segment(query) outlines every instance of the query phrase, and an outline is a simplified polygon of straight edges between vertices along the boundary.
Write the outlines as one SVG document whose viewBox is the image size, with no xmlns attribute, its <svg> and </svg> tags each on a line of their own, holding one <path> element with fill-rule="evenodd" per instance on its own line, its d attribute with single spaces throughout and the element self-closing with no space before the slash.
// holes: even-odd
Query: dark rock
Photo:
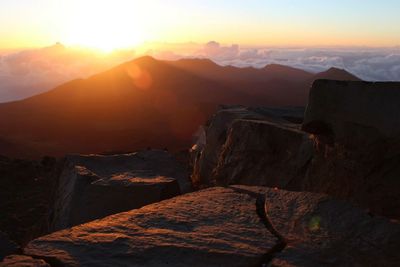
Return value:
<svg viewBox="0 0 400 267">
<path fill-rule="evenodd" d="M 273 116 L 248 108 L 238 108 L 219 111 L 211 120 L 206 130 L 205 144 L 197 151 L 192 178 L 198 187 L 214 185 L 242 184 L 249 185 L 263 185 L 296 191 L 307 191 L 324 193 L 348 200 L 368 210 L 372 213 L 400 219 L 400 145 L 400 120 L 397 115 L 399 107 L 395 103 L 400 91 L 397 83 L 344 82 L 320 80 L 314 83 L 303 126 L 308 132 L 300 130 L 298 126 L 283 118 L 291 115 L 276 111 Z M 289 109 L 289 113 L 300 113 Z M 385 106 L 382 110 L 376 111 L 381 106 Z"/>
<path fill-rule="evenodd" d="M 391 83 L 387 82 L 377 83 L 351 81 L 340 81 L 318 80 L 314 82 L 310 92 L 309 102 L 305 113 L 303 129 L 311 133 L 324 135 L 328 129 L 334 138 L 336 142 L 347 144 L 354 146 L 361 144 L 373 142 L 381 138 L 388 139 L 399 139 L 400 135 L 400 101 L 400 83 Z"/>
<path fill-rule="evenodd" d="M 85 156 L 81 155 L 70 156 L 66 157 L 65 165 L 60 177 L 51 221 L 51 230 L 58 230 L 124 211 L 140 207 L 190 191 L 191 186 L 187 171 L 169 153 L 159 150 L 149 150 L 136 153 L 110 156 L 92 155 Z"/>
<path fill-rule="evenodd" d="M 1 232 L 0 233 L 0 261 L 6 256 L 17 252 L 19 249 L 18 245 L 14 242 L 9 239 L 7 235 Z"/>
<path fill-rule="evenodd" d="M 39 259 L 34 259 L 31 257 L 24 255 L 11 255 L 6 257 L 3 261 L 4 262 L 0 262 L 0 266 L 5 267 L 49 267 L 51 266 L 44 261 L 45 260 Z"/>
<path fill-rule="evenodd" d="M 346 202 L 334 199 L 325 195 L 312 193 L 279 191 L 267 190 L 266 195 L 266 209 L 271 220 L 276 228 L 286 239 L 288 243 L 284 250 L 276 255 L 270 266 L 394 266 L 400 266 L 400 255 L 397 251 L 400 246 L 400 225 L 398 221 L 391 221 L 380 216 L 371 217 L 366 211 L 358 209 Z"/>
<path fill-rule="evenodd" d="M 259 266 L 271 259 L 274 266 L 396 266 L 400 260 L 398 249 L 400 245 L 400 224 L 381 217 L 371 217 L 368 213 L 349 204 L 321 194 L 276 190 L 263 187 L 233 186 L 228 188 L 216 187 L 185 195 L 146 206 L 142 208 L 118 214 L 50 234 L 30 242 L 24 250 L 26 254 L 40 258 L 44 258 L 61 266 L 214 266 Z M 256 213 L 256 198 L 265 193 L 265 208 L 269 220 L 287 242 L 281 253 L 272 252 L 277 243 L 276 237 L 267 230 Z"/>
<path fill-rule="evenodd" d="M 47 162 L 46 167 L 38 161 L 25 159 L 13 159 L 4 157 L 0 157 L 0 230 L 8 235 L 10 239 L 20 245 L 24 245 L 29 241 L 37 237 L 47 233 L 48 210 L 50 205 L 50 201 L 51 191 L 54 186 L 56 162 Z"/>
</svg>

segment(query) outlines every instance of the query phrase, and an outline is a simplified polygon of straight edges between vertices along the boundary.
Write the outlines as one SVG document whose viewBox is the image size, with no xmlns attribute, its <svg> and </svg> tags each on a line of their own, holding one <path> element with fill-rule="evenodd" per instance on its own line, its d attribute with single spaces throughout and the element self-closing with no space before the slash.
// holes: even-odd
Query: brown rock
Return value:
<svg viewBox="0 0 400 267">
<path fill-rule="evenodd" d="M 149 205 L 142 208 L 118 214 L 50 234 L 30 242 L 24 250 L 26 254 L 48 259 L 62 266 L 196 266 L 246 266 L 257 265 L 269 248 L 275 244 L 274 237 L 265 230 L 255 211 L 255 199 L 248 194 L 225 188 L 212 188 L 203 191 L 187 194 L 171 199 Z M 253 188 L 255 193 L 263 188 Z"/>
<path fill-rule="evenodd" d="M 217 165 L 213 171 L 213 177 L 217 184 L 223 185 L 232 184 L 263 185 L 271 187 L 286 188 L 293 187 L 300 180 L 304 179 L 306 169 L 313 155 L 313 143 L 308 134 L 293 128 L 278 124 L 265 121 L 241 120 L 237 120 L 232 125 L 229 131 L 227 139 L 221 150 Z"/>
<path fill-rule="evenodd" d="M 131 154 L 106 156 L 98 155 L 79 155 L 67 157 L 64 168 L 59 179 L 59 183 L 56 196 L 51 223 L 51 230 L 62 229 L 120 212 L 142 207 L 142 206 L 175 196 L 183 192 L 188 192 L 191 187 L 187 171 L 167 151 L 149 150 Z"/>
<path fill-rule="evenodd" d="M 270 258 L 275 266 L 396 266 L 400 261 L 398 250 L 400 243 L 400 226 L 398 222 L 391 222 L 384 218 L 370 216 L 365 212 L 345 202 L 336 200 L 321 194 L 276 190 L 263 187 L 235 186 L 228 188 L 211 188 L 149 205 L 139 209 L 114 215 L 71 228 L 56 232 L 30 242 L 24 250 L 26 254 L 41 258 L 45 258 L 60 265 L 75 266 L 259 266 Z M 262 224 L 256 212 L 255 198 L 261 194 L 265 194 L 267 211 L 269 219 L 277 230 L 284 236 L 288 244 L 281 253 L 271 254 L 271 250 L 276 244 L 277 240 Z"/>
<path fill-rule="evenodd" d="M 51 266 L 44 261 L 45 260 L 39 259 L 34 259 L 31 257 L 24 255 L 10 255 L 5 258 L 0 264 L 0 266 L 5 267 L 49 267 Z"/>
<path fill-rule="evenodd" d="M 194 159 L 194 171 L 192 175 L 192 180 L 195 185 L 199 187 L 218 184 L 213 174 L 214 169 L 217 167 L 219 158 L 229 134 L 231 128 L 235 121 L 240 120 L 267 121 L 276 123 L 280 123 L 294 127 L 294 123 L 289 122 L 294 120 L 301 121 L 303 110 L 300 108 L 290 108 L 286 109 L 272 108 L 247 108 L 240 106 L 223 107 L 212 117 L 206 130 L 205 145 L 196 148 L 193 152 L 195 154 Z"/>
</svg>

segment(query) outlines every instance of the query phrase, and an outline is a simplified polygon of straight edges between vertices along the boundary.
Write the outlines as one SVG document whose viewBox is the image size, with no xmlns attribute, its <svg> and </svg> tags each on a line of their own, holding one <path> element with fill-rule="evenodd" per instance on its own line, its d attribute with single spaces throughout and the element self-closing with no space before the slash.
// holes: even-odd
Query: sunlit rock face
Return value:
<svg viewBox="0 0 400 267">
<path fill-rule="evenodd" d="M 308 134 L 283 124 L 272 123 L 267 121 L 261 121 L 245 120 L 241 119 L 234 122 L 231 127 L 226 140 L 223 146 L 216 166 L 214 167 L 212 176 L 217 184 L 232 184 L 265 185 L 271 187 L 285 188 L 296 187 L 298 182 L 302 180 L 305 174 L 306 168 L 313 155 L 313 143 Z"/>
<path fill-rule="evenodd" d="M 241 186 L 215 187 L 180 196 L 134 210 L 118 214 L 50 234 L 32 241 L 24 249 L 25 254 L 44 259 L 56 266 L 230 266 L 260 266 L 275 257 L 275 266 L 390 266 L 400 260 L 398 250 L 400 239 L 400 226 L 383 218 L 373 217 L 347 203 L 333 199 L 325 195 L 301 192 L 292 192 L 261 187 Z M 284 237 L 287 243 L 280 254 L 274 255 L 271 250 L 277 244 L 277 240 L 265 227 L 256 211 L 256 197 L 265 196 L 265 209 L 269 215 L 269 220 Z"/>
<path fill-rule="evenodd" d="M 232 132 L 233 125 L 238 126 L 237 121 L 250 121 L 255 123 L 265 121 L 276 123 L 280 123 L 289 127 L 295 128 L 296 125 L 289 121 L 302 121 L 302 117 L 304 112 L 303 108 L 289 108 L 285 109 L 273 108 L 248 108 L 241 106 L 228 106 L 220 108 L 216 114 L 211 118 L 205 131 L 206 135 L 205 144 L 200 147 L 196 146 L 192 153 L 194 169 L 192 176 L 193 183 L 199 187 L 216 184 L 220 184 L 213 170 L 219 165 L 222 169 L 223 162 L 219 163 L 221 155 L 228 147 L 226 143 Z M 246 158 L 244 155 L 240 154 L 236 159 L 242 163 L 246 161 L 251 160 L 255 164 L 261 160 L 255 149 L 250 158 Z M 245 139 L 251 139 L 249 135 L 254 134 L 250 130 L 245 128 L 243 132 L 238 133 L 241 144 L 246 144 Z M 236 178 L 231 174 L 236 171 L 231 168 L 232 172 L 227 175 L 230 175 L 220 178 L 223 180 L 230 179 L 238 183 L 243 182 Z M 259 138 L 264 139 L 267 137 L 259 135 L 258 142 Z M 262 185 L 263 183 L 256 182 L 255 184 Z M 242 148 L 239 153 L 244 152 Z M 229 166 L 232 167 L 241 167 L 239 166 Z M 256 139 L 251 141 L 257 142 Z"/>
<path fill-rule="evenodd" d="M 187 170 L 175 160 L 173 156 L 166 151 L 156 150 L 149 150 L 130 154 L 105 156 L 101 155 L 75 155 L 67 156 L 63 169 L 59 178 L 54 207 L 50 217 L 51 230 L 57 230 L 69 227 L 120 212 L 140 207 L 190 191 L 191 185 Z"/>
</svg>

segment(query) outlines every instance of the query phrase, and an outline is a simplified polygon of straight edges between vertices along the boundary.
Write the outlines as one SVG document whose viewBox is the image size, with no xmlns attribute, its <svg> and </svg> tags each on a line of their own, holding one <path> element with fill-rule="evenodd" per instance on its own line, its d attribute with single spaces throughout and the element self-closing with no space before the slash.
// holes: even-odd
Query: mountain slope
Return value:
<svg viewBox="0 0 400 267">
<path fill-rule="evenodd" d="M 274 106 L 305 105 L 308 93 L 309 82 L 313 75 L 303 71 L 283 66 L 270 66 L 262 69 L 223 67 L 207 60 L 158 61 L 150 57 L 142 57 L 86 79 L 75 80 L 64 84 L 48 92 L 20 101 L 0 104 L 0 137 L 21 146 L 31 148 L 40 154 L 59 155 L 72 152 L 83 153 L 98 153 L 108 151 L 129 151 L 151 147 L 177 149 L 189 147 L 192 135 L 200 125 L 205 123 L 218 104 L 270 105 Z M 24 156 L 17 152 L 1 152 L 10 155 Z"/>
<path fill-rule="evenodd" d="M 341 80 L 356 81 L 362 81 L 359 78 L 343 69 L 336 68 L 332 67 L 326 71 L 316 74 L 313 78 L 314 80 L 321 79 Z"/>
</svg>

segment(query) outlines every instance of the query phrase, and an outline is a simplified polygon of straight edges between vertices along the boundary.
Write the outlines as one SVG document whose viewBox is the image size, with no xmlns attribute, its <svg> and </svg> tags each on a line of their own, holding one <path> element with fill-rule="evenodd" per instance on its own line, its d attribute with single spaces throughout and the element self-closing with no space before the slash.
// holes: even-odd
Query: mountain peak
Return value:
<svg viewBox="0 0 400 267">
<path fill-rule="evenodd" d="M 315 79 L 324 79 L 341 80 L 360 81 L 362 80 L 360 79 L 351 73 L 344 69 L 339 68 L 335 67 L 332 67 L 323 72 L 321 72 L 315 75 Z"/>
<path fill-rule="evenodd" d="M 349 73 L 344 69 L 343 69 L 335 67 L 331 67 L 327 70 L 325 71 L 328 72 L 344 72 Z"/>
<path fill-rule="evenodd" d="M 152 63 L 157 61 L 158 60 L 153 57 L 148 55 L 144 55 L 144 56 L 139 57 L 133 60 L 134 62 L 141 63 Z"/>
<path fill-rule="evenodd" d="M 184 59 L 180 59 L 175 63 L 187 64 L 195 64 L 205 66 L 216 66 L 217 64 L 213 61 L 211 59 L 205 58 L 182 58 Z"/>
</svg>

